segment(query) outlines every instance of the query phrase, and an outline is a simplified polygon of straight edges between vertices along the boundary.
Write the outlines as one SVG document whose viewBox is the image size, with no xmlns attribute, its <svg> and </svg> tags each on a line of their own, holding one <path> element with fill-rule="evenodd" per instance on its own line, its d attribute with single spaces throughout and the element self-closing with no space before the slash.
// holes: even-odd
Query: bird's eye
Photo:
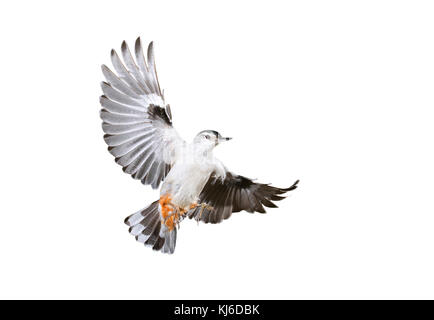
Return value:
<svg viewBox="0 0 434 320">
<path fill-rule="evenodd" d="M 209 135 L 205 135 L 205 138 L 209 140 L 210 138 L 210 136 Z"/>
</svg>

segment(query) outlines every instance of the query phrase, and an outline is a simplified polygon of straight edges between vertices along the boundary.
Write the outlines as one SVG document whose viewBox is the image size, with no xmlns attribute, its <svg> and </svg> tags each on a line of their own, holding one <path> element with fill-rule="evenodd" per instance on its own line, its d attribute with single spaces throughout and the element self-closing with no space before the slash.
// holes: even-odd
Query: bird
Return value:
<svg viewBox="0 0 434 320">
<path fill-rule="evenodd" d="M 105 81 L 101 82 L 102 94 L 100 98 L 100 115 L 105 142 L 108 146 L 109 153 L 113 155 L 116 163 L 122 166 L 123 171 L 142 183 L 156 189 L 161 186 L 159 199 L 142 209 L 128 216 L 124 222 L 129 228 L 129 232 L 139 242 L 157 251 L 170 254 L 174 253 L 179 225 L 185 218 L 194 219 L 198 222 L 217 224 L 230 217 L 232 213 L 241 211 L 265 213 L 265 207 L 276 208 L 274 202 L 284 199 L 284 194 L 297 188 L 299 179 L 287 188 L 280 188 L 258 182 L 232 172 L 212 154 L 215 147 L 230 140 L 214 130 L 204 130 L 199 132 L 190 143 L 183 140 L 173 126 L 171 106 L 166 102 L 158 80 L 155 63 L 153 42 L 150 42 L 145 55 L 140 36 L 134 44 L 134 58 L 125 40 L 121 45 L 122 60 L 115 50 L 111 49 L 111 60 L 115 73 L 105 65 L 101 66 Z"/>
</svg>

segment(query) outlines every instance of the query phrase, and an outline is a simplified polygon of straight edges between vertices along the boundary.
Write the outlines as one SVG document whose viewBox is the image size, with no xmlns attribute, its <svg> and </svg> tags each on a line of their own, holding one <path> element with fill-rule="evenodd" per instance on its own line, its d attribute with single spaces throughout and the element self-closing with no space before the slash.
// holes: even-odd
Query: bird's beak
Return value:
<svg viewBox="0 0 434 320">
<path fill-rule="evenodd" d="M 222 143 L 223 142 L 228 141 L 232 139 L 231 137 L 222 137 L 218 139 L 218 144 Z"/>
</svg>

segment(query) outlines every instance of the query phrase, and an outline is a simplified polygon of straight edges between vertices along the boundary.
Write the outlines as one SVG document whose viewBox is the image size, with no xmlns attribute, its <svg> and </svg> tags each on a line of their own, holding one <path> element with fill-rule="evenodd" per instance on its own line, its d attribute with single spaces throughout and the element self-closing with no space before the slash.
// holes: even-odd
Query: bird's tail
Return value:
<svg viewBox="0 0 434 320">
<path fill-rule="evenodd" d="M 141 210 L 129 216 L 125 219 L 125 223 L 130 227 L 129 231 L 131 235 L 135 236 L 136 240 L 148 246 L 150 246 L 155 250 L 159 251 L 160 250 L 165 253 L 173 253 L 175 249 L 177 232 L 176 228 L 170 230 L 164 225 L 162 225 L 160 215 L 159 201 L 157 200 L 144 209 Z"/>
</svg>

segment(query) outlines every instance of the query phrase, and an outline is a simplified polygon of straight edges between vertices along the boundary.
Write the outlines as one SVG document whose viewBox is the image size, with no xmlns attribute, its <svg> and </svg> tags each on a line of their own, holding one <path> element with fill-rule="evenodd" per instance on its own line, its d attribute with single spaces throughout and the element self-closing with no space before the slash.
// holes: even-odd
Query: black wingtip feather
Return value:
<svg viewBox="0 0 434 320">
<path fill-rule="evenodd" d="M 106 87 L 111 87 L 111 86 L 108 82 L 104 81 L 101 81 L 100 85 L 102 89 L 103 88 L 104 89 Z"/>
<path fill-rule="evenodd" d="M 135 42 L 135 50 L 136 52 L 140 49 L 141 45 L 141 39 L 142 38 L 138 37 Z"/>
<path fill-rule="evenodd" d="M 279 201 L 285 199 L 286 197 L 275 195 L 273 195 L 269 197 L 270 200 L 275 201 Z"/>
<path fill-rule="evenodd" d="M 270 208 L 277 208 L 277 205 L 276 205 L 272 202 L 269 200 L 265 198 L 261 200 L 262 204 L 267 207 Z"/>
<path fill-rule="evenodd" d="M 131 227 L 131 225 L 128 221 L 131 216 L 132 215 L 128 216 L 124 219 L 124 222 L 126 225 Z"/>
<path fill-rule="evenodd" d="M 260 213 L 263 214 L 267 213 L 266 212 L 266 211 L 262 206 L 255 209 L 255 210 Z"/>
<path fill-rule="evenodd" d="M 283 190 L 285 192 L 291 191 L 296 189 L 299 182 L 299 180 L 296 180 L 292 186 L 288 188 L 284 189 L 280 189 Z"/>
</svg>

